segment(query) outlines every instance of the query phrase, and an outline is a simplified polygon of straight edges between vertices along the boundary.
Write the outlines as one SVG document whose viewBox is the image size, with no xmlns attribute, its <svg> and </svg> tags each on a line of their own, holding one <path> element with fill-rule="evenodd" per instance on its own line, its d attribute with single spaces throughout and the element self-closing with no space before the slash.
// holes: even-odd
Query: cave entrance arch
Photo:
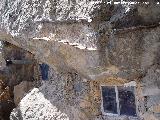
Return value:
<svg viewBox="0 0 160 120">
<path fill-rule="evenodd" d="M 40 82 L 39 83 L 40 78 L 39 65 L 38 61 L 36 60 L 33 54 L 27 51 L 22 48 L 16 46 L 8 42 L 4 41 L 1 42 L 0 53 L 1 64 L 0 71 L 0 118 L 2 119 L 9 120 L 9 115 L 13 108 L 17 106 L 21 99 L 24 95 L 27 92 L 35 86 L 39 84 Z"/>
</svg>

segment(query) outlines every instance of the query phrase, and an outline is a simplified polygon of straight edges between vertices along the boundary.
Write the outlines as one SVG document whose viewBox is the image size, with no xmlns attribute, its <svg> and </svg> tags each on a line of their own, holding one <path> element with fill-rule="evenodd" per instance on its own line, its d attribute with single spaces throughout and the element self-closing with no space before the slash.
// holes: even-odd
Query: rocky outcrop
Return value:
<svg viewBox="0 0 160 120">
<path fill-rule="evenodd" d="M 141 23 L 151 24 L 147 20 L 154 17 L 153 23 L 157 24 L 159 20 L 159 10 L 158 12 L 159 5 L 153 3 L 149 5 L 141 4 L 136 4 L 132 5 L 128 3 L 127 5 L 123 4 L 109 4 L 105 3 L 104 6 L 101 1 L 96 2 L 90 1 L 51 1 L 47 0 L 35 1 L 26 1 L 2 1 L 1 10 L 1 28 L 0 39 L 8 41 L 31 52 L 36 55 L 37 59 L 48 63 L 49 65 L 58 69 L 64 68 L 63 65 L 68 70 L 72 69 L 76 69 L 80 73 L 85 76 L 90 77 L 86 74 L 94 74 L 91 69 L 98 67 L 100 63 L 104 61 L 98 59 L 103 57 L 107 58 L 107 51 L 105 46 L 108 44 L 101 39 L 108 39 L 106 38 L 101 38 L 104 34 L 108 36 L 112 39 L 117 28 L 132 27 L 144 25 Z M 81 55 L 80 59 L 78 62 L 75 55 Z M 155 13 L 149 12 L 151 9 Z M 106 51 L 100 55 L 101 54 L 97 52 L 101 52 Z M 63 43 L 70 44 L 65 46 Z M 78 48 L 81 48 L 85 50 L 79 50 Z M 9 8 L 5 12 L 5 8 Z M 130 21 L 134 21 L 132 25 Z M 90 50 L 96 50 L 94 51 L 88 51 Z M 146 14 L 148 15 L 146 18 Z M 78 47 L 77 49 L 74 47 Z"/>
<path fill-rule="evenodd" d="M 21 101 L 18 107 L 13 110 L 10 117 L 11 120 L 18 119 L 54 119 L 79 120 L 83 119 L 88 120 L 102 120 L 100 119 L 109 120 L 114 120 L 118 119 L 125 120 L 127 119 L 132 120 L 142 120 L 140 119 L 148 120 L 152 119 L 153 120 L 158 120 L 158 110 L 159 98 L 159 94 L 151 95 L 149 94 L 143 95 L 143 88 L 147 88 L 140 82 L 144 81 L 139 81 L 135 79 L 137 84 L 136 95 L 137 102 L 136 103 L 138 108 L 137 114 L 141 114 L 139 116 L 134 118 L 125 116 L 119 116 L 115 117 L 111 116 L 103 116 L 101 113 L 101 96 L 100 85 L 107 85 L 111 86 L 118 85 L 122 86 L 127 85 L 128 80 L 120 78 L 100 76 L 95 80 L 88 80 L 80 76 L 74 71 L 66 73 L 59 73 L 54 70 L 50 68 L 49 75 L 49 81 L 42 81 L 42 87 L 32 89 Z M 112 68 L 113 72 L 116 68 Z M 143 97 L 145 98 L 143 101 Z M 148 98 L 145 97 L 148 96 Z"/>
<path fill-rule="evenodd" d="M 148 0 L 151 3 L 141 3 L 131 4 L 131 2 L 125 5 L 123 0 L 120 4 L 115 4 L 114 1 L 110 4 L 103 0 L 101 1 L 89 1 L 61 0 L 57 1 L 45 0 L 13 0 L 1 0 L 0 11 L 0 39 L 22 48 L 20 55 L 27 52 L 22 52 L 26 50 L 32 53 L 35 59 L 48 64 L 51 68 L 49 81 L 43 82 L 43 85 L 38 88 L 35 88 L 23 98 L 19 105 L 11 114 L 10 119 L 56 119 L 85 120 L 104 120 L 127 119 L 131 120 L 136 119 L 149 119 L 157 120 L 160 118 L 157 106 L 159 105 L 159 64 L 160 30 L 159 23 L 160 17 L 159 6 L 156 2 Z M 101 104 L 102 102 L 100 85 L 122 86 L 131 81 L 136 82 L 136 95 L 137 117 L 135 118 L 127 116 L 107 116 L 102 113 L 101 108 Z M 20 79 L 13 76 L 18 85 L 23 79 L 30 80 L 24 76 L 27 74 L 23 74 Z M 33 69 L 29 67 L 24 69 L 29 72 L 29 79 L 33 74 Z M 14 71 L 20 72 L 21 70 L 14 69 Z M 34 58 L 32 56 L 28 58 Z"/>
<path fill-rule="evenodd" d="M 79 120 L 83 119 L 87 120 L 89 119 L 87 115 L 84 111 L 90 107 L 89 104 L 84 106 L 83 107 L 82 102 L 84 104 L 86 103 L 83 101 L 87 101 L 87 93 L 89 93 L 89 88 L 87 81 L 83 81 L 83 80 L 78 74 L 73 71 L 72 73 L 62 73 L 60 74 L 55 71 L 56 70 L 50 69 L 49 76 L 49 81 L 42 81 L 42 85 L 41 87 L 32 89 L 21 101 L 18 107 L 13 110 L 15 112 L 12 112 L 10 118 L 11 120 L 18 119 L 46 119 L 56 119 L 63 120 L 61 119 L 70 120 Z M 79 106 L 80 103 L 82 106 Z"/>
</svg>

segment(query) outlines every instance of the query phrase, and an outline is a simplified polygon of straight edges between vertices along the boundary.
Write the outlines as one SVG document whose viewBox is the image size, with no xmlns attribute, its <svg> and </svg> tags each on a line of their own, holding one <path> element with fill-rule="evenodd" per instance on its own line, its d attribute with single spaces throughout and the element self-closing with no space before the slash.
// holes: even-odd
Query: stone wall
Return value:
<svg viewBox="0 0 160 120">
<path fill-rule="evenodd" d="M 24 119 L 44 119 L 42 118 L 49 119 L 55 119 L 78 120 L 84 119 L 87 120 L 118 120 L 116 119 L 123 120 L 159 120 L 158 112 L 159 114 L 159 96 L 158 94 L 155 96 L 147 94 L 145 97 L 143 94 L 143 89 L 145 88 L 139 80 L 135 80 L 136 84 L 135 91 L 135 96 L 136 100 L 135 102 L 137 109 L 137 117 L 119 116 L 109 116 L 103 115 L 101 107 L 102 101 L 101 90 L 100 85 L 113 86 L 125 86 L 126 83 L 128 83 L 128 80 L 120 78 L 112 77 L 106 77 L 94 80 L 88 80 L 82 77 L 75 71 L 70 72 L 66 73 L 59 73 L 54 70 L 50 67 L 49 77 L 49 81 L 42 81 L 42 86 L 38 88 L 35 88 L 23 98 L 19 105 L 11 114 L 10 119 L 21 119 L 21 117 Z M 42 101 L 39 99 L 43 99 Z M 58 113 L 57 108 L 59 111 Z"/>
<path fill-rule="evenodd" d="M 37 118 L 44 119 L 42 118 L 49 119 L 69 119 L 74 120 L 89 119 L 86 113 L 89 106 L 84 102 L 87 102 L 88 97 L 87 94 L 89 89 L 89 85 L 87 81 L 83 81 L 83 79 L 74 71 L 67 73 L 58 73 L 50 67 L 49 77 L 49 81 L 42 81 L 42 86 L 38 88 L 35 88 L 23 98 L 18 107 L 14 110 L 13 111 L 10 117 L 10 119 L 21 119 L 20 116 L 24 119 L 39 119 Z M 28 115 L 30 114 L 30 110 L 32 110 L 37 114 Z"/>
<path fill-rule="evenodd" d="M 47 58 L 51 59 L 44 59 L 48 63 L 55 62 L 50 67 L 56 69 L 50 72 L 50 77 L 51 77 L 49 81 L 43 83 L 43 86 L 40 87 L 38 91 L 34 91 L 33 97 L 27 105 L 33 102 L 34 106 L 38 109 L 42 101 L 39 101 L 38 105 L 33 101 L 39 99 L 34 96 L 39 95 L 39 91 L 45 96 L 45 100 L 53 101 L 52 104 L 60 109 L 67 117 L 67 119 L 75 120 L 80 119 L 88 119 L 107 120 L 109 119 L 114 120 L 119 119 L 123 120 L 128 119 L 132 120 L 133 119 L 158 120 L 159 118 L 158 105 L 159 107 L 159 40 L 159 26 L 151 28 L 137 28 L 129 30 L 124 30 L 116 32 L 113 36 L 105 34 L 100 37 L 101 40 L 99 42 L 104 46 L 102 50 L 92 51 L 79 50 L 69 45 L 55 46 L 59 44 L 57 44 L 54 46 L 61 54 L 61 58 L 65 57 L 68 64 L 61 59 L 52 59 L 51 60 L 52 56 Z M 106 116 L 102 115 L 101 106 L 101 97 L 100 84 L 111 85 L 122 85 L 131 81 L 135 81 L 137 83 L 136 90 L 136 103 L 138 111 L 138 117 L 135 118 L 124 116 L 115 117 L 111 116 Z M 30 110 L 26 114 L 25 111 L 28 107 L 23 105 L 31 98 L 32 98 L 32 94 L 29 94 L 20 105 L 24 107 L 24 111 L 20 116 L 25 118 L 28 117 Z M 11 117 L 18 117 L 19 120 L 20 118 L 16 115 L 20 114 L 21 108 L 17 107 L 12 114 Z M 51 113 L 44 108 L 44 112 L 48 112 L 43 114 L 42 114 L 43 117 L 50 118 L 50 117 L 46 115 Z M 41 114 L 38 112 L 37 114 L 32 116 L 33 118 L 37 119 Z M 65 65 L 74 66 L 74 68 L 70 69 L 66 69 Z M 51 118 L 56 117 L 54 113 Z M 41 46 L 43 42 L 41 42 L 40 47 L 44 47 Z M 47 50 L 45 46 L 43 50 Z M 73 59 L 69 57 L 72 55 Z M 36 113 L 37 111 L 32 107 Z M 58 63 L 58 67 L 53 65 L 57 65 Z M 87 70 L 89 72 L 83 72 Z M 86 77 L 85 75 L 90 76 Z"/>
</svg>

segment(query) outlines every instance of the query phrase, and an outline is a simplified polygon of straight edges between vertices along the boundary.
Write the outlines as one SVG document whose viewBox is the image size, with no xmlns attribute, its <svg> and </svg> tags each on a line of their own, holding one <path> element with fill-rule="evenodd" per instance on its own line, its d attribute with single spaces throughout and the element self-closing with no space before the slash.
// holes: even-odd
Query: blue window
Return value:
<svg viewBox="0 0 160 120">
<path fill-rule="evenodd" d="M 42 80 L 48 80 L 48 76 L 49 66 L 47 64 L 43 63 L 44 64 L 40 64 L 40 68 L 42 77 Z"/>
<path fill-rule="evenodd" d="M 102 94 L 102 109 L 104 114 L 108 114 L 108 115 L 112 114 L 117 115 L 124 115 L 133 116 L 137 116 L 136 113 L 135 97 L 134 92 L 134 87 L 132 86 L 127 87 L 119 86 L 101 86 Z"/>
<path fill-rule="evenodd" d="M 116 95 L 115 89 L 116 88 L 112 87 L 102 86 L 102 90 L 103 102 L 103 109 L 105 113 L 109 113 L 118 114 L 117 111 Z"/>
</svg>

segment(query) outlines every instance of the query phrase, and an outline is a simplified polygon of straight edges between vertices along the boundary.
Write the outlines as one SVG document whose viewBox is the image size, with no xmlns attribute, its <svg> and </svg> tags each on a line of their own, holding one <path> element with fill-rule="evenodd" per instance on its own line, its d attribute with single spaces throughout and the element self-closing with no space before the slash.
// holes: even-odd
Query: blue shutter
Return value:
<svg viewBox="0 0 160 120">
<path fill-rule="evenodd" d="M 47 64 L 43 63 L 44 64 L 40 64 L 40 68 L 42 77 L 42 80 L 48 80 L 48 76 L 49 66 Z"/>
</svg>

